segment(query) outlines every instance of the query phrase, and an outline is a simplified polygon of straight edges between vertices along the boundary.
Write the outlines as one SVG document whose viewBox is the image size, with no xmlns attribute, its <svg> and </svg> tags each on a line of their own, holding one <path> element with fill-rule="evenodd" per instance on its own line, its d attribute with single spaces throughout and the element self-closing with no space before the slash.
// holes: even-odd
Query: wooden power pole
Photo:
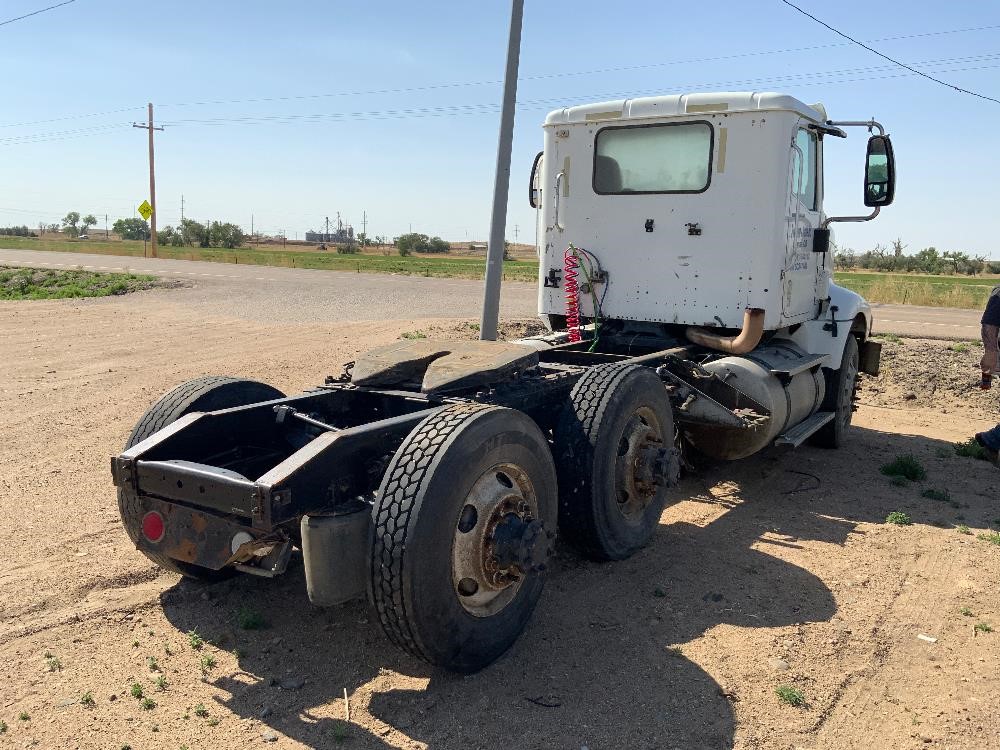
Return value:
<svg viewBox="0 0 1000 750">
<path fill-rule="evenodd" d="M 152 210 L 150 217 L 151 241 L 151 257 L 157 257 L 156 210 L 154 153 L 154 130 L 164 130 L 162 126 L 154 127 L 152 103 L 148 103 L 148 121 L 144 123 L 133 123 L 133 127 L 148 129 L 148 159 L 149 163 L 150 203 Z"/>
</svg>

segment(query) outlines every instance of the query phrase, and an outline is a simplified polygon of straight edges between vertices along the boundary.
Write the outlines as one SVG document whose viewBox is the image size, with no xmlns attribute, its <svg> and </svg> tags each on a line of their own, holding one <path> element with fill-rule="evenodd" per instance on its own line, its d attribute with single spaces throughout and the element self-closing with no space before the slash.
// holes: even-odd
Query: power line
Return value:
<svg viewBox="0 0 1000 750">
<path fill-rule="evenodd" d="M 1000 104 L 1000 99 L 998 99 L 963 88 L 934 77 L 890 57 L 842 32 L 801 8 L 788 0 L 780 0 L 785 4 L 842 37 L 859 46 L 898 66 L 908 70 L 920 76 L 928 79 L 938 84 L 969 95 Z"/>
<path fill-rule="evenodd" d="M 477 104 L 443 105 L 431 107 L 306 114 L 289 114 L 248 115 L 236 117 L 196 118 L 163 121 L 169 125 L 264 124 L 309 121 L 401 119 L 495 112 L 498 105 L 492 102 Z M 589 101 L 639 96 L 659 93 L 665 88 L 680 90 L 706 90 L 719 87 L 767 84 L 797 84 L 819 82 L 809 80 L 836 77 L 863 75 L 850 80 L 866 80 L 864 74 L 882 73 L 893 70 L 894 66 L 867 66 L 865 67 L 772 76 L 761 78 L 679 84 L 648 91 L 604 92 L 577 96 L 573 98 Z M 989 62 L 1000 60 L 1000 53 L 991 53 L 986 55 L 925 61 L 917 64 L 939 66 L 971 62 Z M 523 107 L 550 106 L 564 102 L 566 97 L 519 100 L 518 104 Z M 884 76 L 873 76 L 878 79 Z"/>
<path fill-rule="evenodd" d="M 276 97 L 265 97 L 245 99 L 213 100 L 168 103 L 156 105 L 160 107 L 179 107 L 261 103 L 355 96 L 412 93 L 418 93 L 427 91 L 501 84 L 498 80 L 441 83 L 424 86 L 332 92 Z M 520 77 L 520 82 L 631 71 L 678 65 L 712 62 L 789 53 L 813 51 L 843 46 L 849 46 L 850 42 L 738 53 L 720 56 L 684 59 L 637 65 L 564 72 L 544 73 Z M 867 40 L 873 43 L 905 40 L 1000 29 L 1000 24 L 925 32 Z M 0 123 L 0 128 L 21 127 L 135 111 L 142 107 L 122 108 L 42 120 L 13 123 Z"/>
<path fill-rule="evenodd" d="M 432 117 L 494 114 L 499 106 L 495 102 L 474 104 L 444 105 L 433 107 L 303 114 L 288 113 L 211 118 L 193 118 L 163 122 L 168 126 L 201 125 L 252 125 L 414 119 Z M 797 86 L 826 85 L 901 78 L 911 75 L 909 65 L 903 69 L 907 71 L 885 76 L 888 71 L 898 70 L 897 65 L 883 65 L 734 80 L 665 85 L 653 90 L 637 90 L 605 92 L 574 96 L 578 100 L 594 101 L 657 95 L 665 89 L 684 90 L 707 90 L 741 86 L 792 85 Z M 126 123 L 121 123 L 0 138 L 0 147 L 40 143 L 103 135 L 123 127 Z M 1000 52 L 983 55 L 922 61 L 914 64 L 942 68 L 934 72 L 958 72 L 998 68 L 995 64 L 953 67 L 962 63 L 1000 61 Z M 519 100 L 518 105 L 523 111 L 541 109 L 564 104 L 566 97 Z"/>
<path fill-rule="evenodd" d="M 65 1 L 24 15 L 1 22 L 0 21 L 0 26 L 2 26 L 51 10 L 67 5 L 76 1 L 74 0 L 65 0 Z"/>
<path fill-rule="evenodd" d="M 503 81 L 496 80 L 455 82 L 414 87 L 360 90 L 258 98 L 180 102 L 157 105 L 163 107 L 176 107 L 275 102 L 353 96 L 414 93 L 445 89 L 489 85 L 499 85 Z M 519 77 L 519 82 L 632 71 L 677 65 L 714 62 L 752 57 L 818 50 L 848 45 L 850 43 L 831 43 L 831 44 L 738 53 L 720 56 L 693 58 L 636 65 L 539 74 Z M 889 41 L 898 41 L 969 32 L 1000 29 L 999 24 L 879 38 L 869 41 L 873 43 Z"/>
</svg>

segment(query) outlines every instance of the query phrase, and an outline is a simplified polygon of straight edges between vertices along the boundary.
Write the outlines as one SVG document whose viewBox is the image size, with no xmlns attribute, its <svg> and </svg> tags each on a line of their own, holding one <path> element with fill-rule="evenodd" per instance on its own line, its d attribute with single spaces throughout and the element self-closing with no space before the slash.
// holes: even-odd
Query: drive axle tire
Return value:
<svg viewBox="0 0 1000 750">
<path fill-rule="evenodd" d="M 125 444 L 126 450 L 191 412 L 210 411 L 246 405 L 262 401 L 283 398 L 284 394 L 271 386 L 256 381 L 220 376 L 206 376 L 182 384 L 169 391 L 150 407 L 136 425 Z M 140 552 L 160 567 L 194 579 L 217 580 L 232 574 L 227 569 L 215 571 L 140 548 Z M 130 539 L 137 544 L 141 534 L 142 512 L 138 497 L 120 487 L 118 493 L 118 504 L 123 525 Z"/>
<path fill-rule="evenodd" d="M 546 438 L 532 419 L 517 410 L 478 404 L 463 404 L 442 409 L 421 422 L 401 445 L 388 466 L 373 506 L 373 532 L 369 571 L 369 595 L 384 633 L 399 648 L 433 665 L 464 673 L 479 671 L 503 654 L 523 631 L 540 596 L 556 521 L 557 491 L 555 469 Z"/>
<path fill-rule="evenodd" d="M 853 335 L 848 335 L 845 345 L 840 368 L 836 370 L 825 368 L 826 390 L 824 400 L 819 410 L 835 412 L 835 417 L 812 436 L 812 444 L 820 447 L 833 449 L 840 448 L 845 442 L 852 419 L 859 375 L 859 347 L 857 338 Z"/>
<path fill-rule="evenodd" d="M 555 428 L 554 442 L 558 456 L 557 466 L 560 491 L 559 530 L 589 558 L 597 560 L 625 560 L 648 543 L 659 524 L 668 488 L 676 484 L 679 474 L 679 454 L 676 448 L 672 408 L 663 383 L 653 370 L 639 365 L 608 364 L 591 368 L 577 382 Z"/>
</svg>

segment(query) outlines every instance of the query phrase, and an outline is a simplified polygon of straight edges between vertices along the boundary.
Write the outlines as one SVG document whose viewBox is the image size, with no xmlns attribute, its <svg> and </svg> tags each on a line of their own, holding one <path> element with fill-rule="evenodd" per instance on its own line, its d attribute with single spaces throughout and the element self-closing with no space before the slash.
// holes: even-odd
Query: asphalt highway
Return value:
<svg viewBox="0 0 1000 750">
<path fill-rule="evenodd" d="M 192 282 L 190 287 L 176 291 L 178 302 L 191 307 L 206 306 L 213 312 L 223 311 L 244 319 L 278 322 L 348 321 L 435 318 L 478 319 L 483 285 L 477 280 L 316 270 L 73 253 L 0 249 L 0 264 L 38 267 L 145 273 Z M 980 311 L 873 303 L 876 332 L 935 338 L 978 339 Z M 523 282 L 504 282 L 501 298 L 501 314 L 506 317 L 533 317 L 536 312 L 536 292 L 534 284 Z"/>
</svg>

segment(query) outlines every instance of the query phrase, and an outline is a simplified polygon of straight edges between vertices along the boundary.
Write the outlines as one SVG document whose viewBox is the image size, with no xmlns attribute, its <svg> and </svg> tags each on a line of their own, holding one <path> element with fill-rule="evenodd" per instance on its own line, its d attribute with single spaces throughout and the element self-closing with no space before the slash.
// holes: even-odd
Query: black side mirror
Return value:
<svg viewBox="0 0 1000 750">
<path fill-rule="evenodd" d="M 871 208 L 888 206 L 894 201 L 895 171 L 893 150 L 889 137 L 884 135 L 874 135 L 869 138 L 867 149 L 864 196 L 864 205 Z"/>
<path fill-rule="evenodd" d="M 537 172 L 544 152 L 539 152 L 535 158 L 531 170 L 529 180 L 529 204 L 531 208 L 538 208 L 540 201 L 541 188 L 535 183 L 539 176 Z"/>
</svg>

